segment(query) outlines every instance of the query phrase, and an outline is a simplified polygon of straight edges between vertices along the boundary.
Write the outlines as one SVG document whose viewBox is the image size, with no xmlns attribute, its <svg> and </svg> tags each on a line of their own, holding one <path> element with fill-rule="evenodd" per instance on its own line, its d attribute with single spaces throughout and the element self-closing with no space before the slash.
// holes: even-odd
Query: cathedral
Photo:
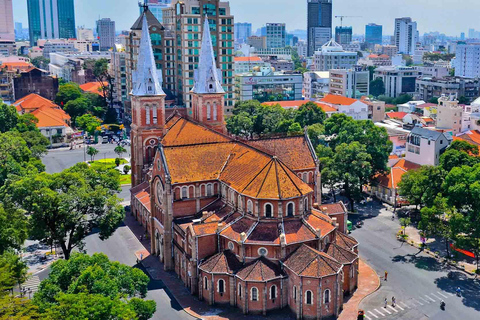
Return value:
<svg viewBox="0 0 480 320">
<path fill-rule="evenodd" d="M 225 129 L 224 108 L 225 92 L 221 85 L 222 75 L 216 64 L 208 20 L 204 19 L 200 59 L 194 74 L 195 82 L 191 92 L 192 102 L 192 116 L 183 116 L 175 112 L 166 118 L 165 111 L 165 94 L 162 89 L 160 71 L 156 69 L 147 20 L 144 15 L 136 70 L 133 75 L 131 140 L 132 170 L 131 210 L 150 236 L 152 252 L 163 263 L 164 269 L 174 271 L 193 295 L 211 305 L 225 304 L 237 307 L 246 314 L 266 314 L 271 310 L 287 308 L 299 319 L 323 319 L 336 318 L 342 309 L 343 299 L 355 291 L 358 277 L 358 242 L 347 234 L 347 213 L 343 203 L 321 204 L 319 163 L 307 134 L 289 137 L 242 140 L 228 134 Z"/>
</svg>

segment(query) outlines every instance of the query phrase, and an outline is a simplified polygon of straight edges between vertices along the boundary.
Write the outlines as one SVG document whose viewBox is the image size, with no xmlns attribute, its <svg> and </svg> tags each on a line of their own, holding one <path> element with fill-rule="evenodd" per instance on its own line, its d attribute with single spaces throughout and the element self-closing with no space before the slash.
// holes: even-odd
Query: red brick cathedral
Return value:
<svg viewBox="0 0 480 320">
<path fill-rule="evenodd" d="M 346 234 L 346 210 L 343 204 L 320 205 L 320 177 L 317 158 L 307 135 L 291 137 L 243 141 L 230 136 L 225 131 L 223 110 L 225 93 L 221 85 L 221 71 L 217 70 L 207 18 L 204 23 L 201 52 L 192 93 L 192 118 L 173 113 L 169 118 L 165 117 L 165 95 L 161 86 L 161 76 L 156 68 L 149 36 L 148 24 L 144 13 L 142 34 L 132 96 L 132 211 L 151 235 L 152 253 L 158 257 L 166 270 L 174 270 L 191 292 L 209 304 L 227 304 L 240 308 L 245 314 L 254 313 L 266 314 L 270 310 L 288 308 L 300 319 L 318 319 L 335 318 L 342 309 L 344 295 L 350 294 L 357 288 L 358 259 L 357 242 Z"/>
</svg>

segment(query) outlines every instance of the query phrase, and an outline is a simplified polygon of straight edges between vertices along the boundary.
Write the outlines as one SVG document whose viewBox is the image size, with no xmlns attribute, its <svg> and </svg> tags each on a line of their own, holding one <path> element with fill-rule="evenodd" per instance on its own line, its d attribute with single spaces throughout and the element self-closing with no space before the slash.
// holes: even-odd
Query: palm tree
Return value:
<svg viewBox="0 0 480 320">
<path fill-rule="evenodd" d="M 94 161 L 94 157 L 99 153 L 99 150 L 93 147 L 89 146 L 87 149 L 86 153 L 91 157 L 91 161 Z"/>
</svg>

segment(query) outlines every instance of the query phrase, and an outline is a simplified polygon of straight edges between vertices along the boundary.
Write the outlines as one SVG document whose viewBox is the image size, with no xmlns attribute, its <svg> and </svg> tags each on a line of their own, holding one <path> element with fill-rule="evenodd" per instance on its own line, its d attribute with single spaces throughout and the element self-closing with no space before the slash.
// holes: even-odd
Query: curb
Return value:
<svg viewBox="0 0 480 320">
<path fill-rule="evenodd" d="M 380 278 L 377 273 L 365 260 L 361 259 L 363 263 L 369 267 L 370 269 L 374 271 L 377 276 L 377 279 L 378 283 L 376 289 L 370 293 L 365 296 L 359 301 L 358 306 L 363 302 L 363 300 L 373 294 L 379 290 L 381 286 L 381 282 Z"/>
</svg>

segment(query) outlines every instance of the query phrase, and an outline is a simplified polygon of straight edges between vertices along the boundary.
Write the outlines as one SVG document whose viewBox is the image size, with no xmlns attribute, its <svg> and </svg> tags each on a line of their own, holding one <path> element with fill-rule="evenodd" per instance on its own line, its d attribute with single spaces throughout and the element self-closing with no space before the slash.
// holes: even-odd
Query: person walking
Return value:
<svg viewBox="0 0 480 320">
<path fill-rule="evenodd" d="M 388 277 L 388 273 L 389 272 L 385 271 L 384 276 L 384 281 L 387 281 Z"/>
<path fill-rule="evenodd" d="M 396 305 L 396 300 L 394 296 L 392 296 L 392 307 L 395 307 Z"/>
<path fill-rule="evenodd" d="M 386 297 L 384 300 L 384 308 L 387 308 L 388 302 Z"/>
</svg>

